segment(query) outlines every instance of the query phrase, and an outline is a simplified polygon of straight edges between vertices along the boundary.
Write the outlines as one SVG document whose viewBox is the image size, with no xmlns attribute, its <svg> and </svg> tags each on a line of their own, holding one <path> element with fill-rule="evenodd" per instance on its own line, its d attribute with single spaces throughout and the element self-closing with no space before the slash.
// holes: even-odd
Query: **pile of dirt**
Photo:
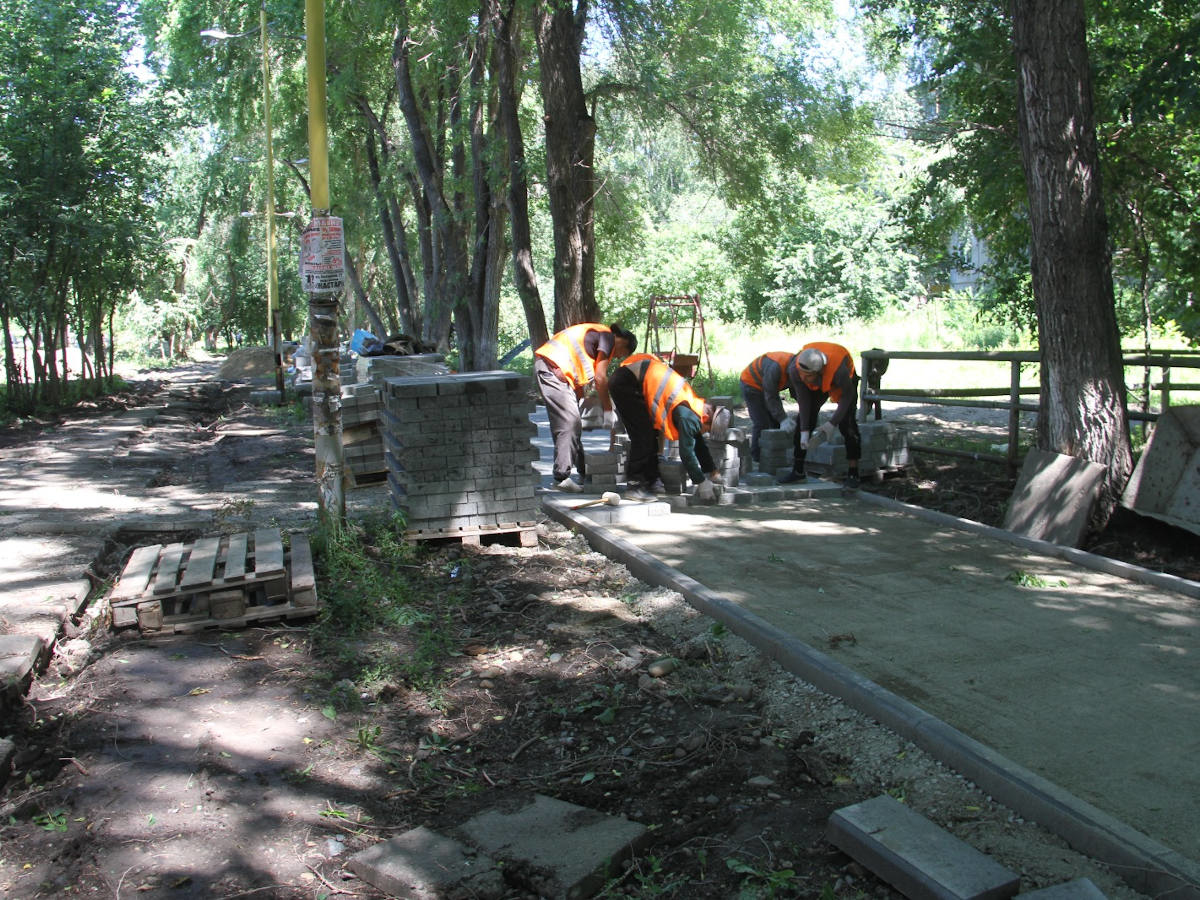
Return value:
<svg viewBox="0 0 1200 900">
<path fill-rule="evenodd" d="M 273 374 L 275 370 L 274 355 L 271 350 L 265 347 L 243 347 L 233 350 L 221 364 L 217 374 L 224 381 L 236 381 Z"/>
</svg>

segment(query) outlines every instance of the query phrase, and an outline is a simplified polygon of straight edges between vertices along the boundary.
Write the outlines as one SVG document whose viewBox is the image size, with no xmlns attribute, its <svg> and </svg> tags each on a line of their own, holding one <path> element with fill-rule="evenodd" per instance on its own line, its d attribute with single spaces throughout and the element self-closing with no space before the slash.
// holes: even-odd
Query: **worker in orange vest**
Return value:
<svg viewBox="0 0 1200 900">
<path fill-rule="evenodd" d="M 859 380 L 850 352 L 840 345 L 826 342 L 812 342 L 804 346 L 794 357 L 787 370 L 790 388 L 799 405 L 794 434 L 792 472 L 780 479 L 781 484 L 807 481 L 805 465 L 807 451 L 831 437 L 835 430 L 839 430 L 845 441 L 848 471 L 844 483 L 845 488 L 856 490 L 860 484 L 859 471 L 862 443 L 855 413 L 857 402 Z M 817 427 L 818 415 L 821 408 L 830 398 L 838 405 L 829 420 Z"/>
<path fill-rule="evenodd" d="M 742 394 L 752 425 L 750 448 L 751 458 L 756 464 L 760 458 L 760 436 L 763 429 L 778 429 L 787 418 L 779 393 L 789 385 L 788 368 L 792 361 L 794 354 L 787 352 L 769 352 L 756 357 L 742 372 L 740 378 Z"/>
<path fill-rule="evenodd" d="M 534 371 L 537 384 L 546 407 L 554 448 L 552 473 L 555 488 L 562 491 L 577 493 L 583 490 L 581 484 L 571 479 L 572 468 L 578 469 L 581 481 L 587 476 L 582 440 L 582 426 L 579 403 L 590 386 L 594 386 L 604 412 L 604 424 L 611 429 L 616 423 L 608 386 L 608 368 L 611 360 L 629 355 L 637 349 L 636 335 L 617 324 L 580 323 L 559 331 L 534 351 Z"/>
<path fill-rule="evenodd" d="M 687 380 L 659 358 L 648 354 L 636 354 L 627 358 L 613 375 L 609 384 L 610 394 L 630 440 L 625 476 L 630 484 L 625 495 L 634 499 L 652 499 L 656 490 L 662 490 L 658 462 L 658 433 L 669 440 L 678 440 L 680 456 L 691 479 L 695 484 L 694 497 L 710 502 L 716 498 L 716 485 L 724 483 L 723 477 L 716 467 L 703 435 L 710 433 L 718 440 L 723 440 L 729 427 L 730 411 L 710 403 L 696 394 Z"/>
</svg>

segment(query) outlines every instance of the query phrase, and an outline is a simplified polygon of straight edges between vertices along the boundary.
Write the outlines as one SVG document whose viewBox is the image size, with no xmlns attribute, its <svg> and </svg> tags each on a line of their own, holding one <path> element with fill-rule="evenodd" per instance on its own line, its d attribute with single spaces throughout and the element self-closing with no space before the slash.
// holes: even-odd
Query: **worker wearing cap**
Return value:
<svg viewBox="0 0 1200 900">
<path fill-rule="evenodd" d="M 604 413 L 604 425 L 611 429 L 617 423 L 609 392 L 608 366 L 612 359 L 626 356 L 636 350 L 637 340 L 634 334 L 615 323 L 608 326 L 592 323 L 580 323 L 559 331 L 534 352 L 534 371 L 539 390 L 546 406 L 554 448 L 552 473 L 555 486 L 558 490 L 577 493 L 583 490 L 581 484 L 571 479 L 572 468 L 578 469 L 581 480 L 587 475 L 582 440 L 582 425 L 579 403 L 589 386 L 594 385 Z"/>
<path fill-rule="evenodd" d="M 781 484 L 806 481 L 805 462 L 807 450 L 830 438 L 835 430 L 840 430 L 845 442 L 848 469 L 844 484 L 846 488 L 857 489 L 860 482 L 858 470 L 862 443 L 855 413 L 858 379 L 851 354 L 841 345 L 825 342 L 813 342 L 805 345 L 793 358 L 787 370 L 790 389 L 799 406 L 794 433 L 793 453 L 793 471 L 781 479 Z M 826 401 L 831 399 L 838 405 L 828 421 L 817 427 L 818 413 Z"/>
<path fill-rule="evenodd" d="M 630 486 L 625 495 L 636 499 L 651 499 L 655 484 L 659 479 L 658 450 L 658 432 L 667 439 L 678 441 L 681 460 L 696 488 L 693 492 L 697 498 L 710 501 L 716 497 L 716 484 L 723 484 L 723 477 L 717 469 L 704 437 L 710 431 L 716 439 L 723 439 L 728 428 L 730 413 L 728 409 L 719 408 L 696 395 L 690 383 L 662 360 L 649 354 L 636 354 L 627 358 L 613 375 L 609 384 L 610 394 L 630 439 L 625 475 Z"/>
<path fill-rule="evenodd" d="M 751 457 L 756 464 L 760 458 L 760 434 L 765 429 L 777 429 L 787 419 L 779 392 L 789 386 L 788 368 L 795 354 L 787 352 L 767 352 L 754 359 L 742 372 L 740 378 L 742 394 L 752 425 L 750 448 Z"/>
</svg>

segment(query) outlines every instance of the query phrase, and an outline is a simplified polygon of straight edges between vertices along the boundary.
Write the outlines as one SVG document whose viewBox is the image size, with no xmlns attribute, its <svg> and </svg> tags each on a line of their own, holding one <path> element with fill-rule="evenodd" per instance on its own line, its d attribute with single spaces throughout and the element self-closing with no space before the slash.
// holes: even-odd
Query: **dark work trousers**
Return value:
<svg viewBox="0 0 1200 900">
<path fill-rule="evenodd" d="M 759 445 L 761 432 L 765 429 L 777 429 L 781 423 L 774 418 L 768 410 L 763 392 L 742 383 L 741 388 L 748 415 L 752 422 L 750 449 L 751 457 L 757 463 L 760 457 L 760 449 Z"/>
<path fill-rule="evenodd" d="M 819 391 L 809 391 L 810 407 L 808 423 L 797 423 L 793 446 L 794 456 L 793 471 L 801 473 L 805 472 L 806 450 L 801 447 L 801 430 L 812 432 L 816 427 L 820 410 L 828 399 L 829 394 Z M 852 408 L 839 425 L 839 430 L 845 442 L 847 462 L 856 462 L 861 459 L 862 441 L 855 413 Z M 855 388 L 860 380 L 856 377 L 854 381 Z"/>
<path fill-rule="evenodd" d="M 623 366 L 610 376 L 608 385 L 610 397 L 630 440 L 626 468 L 626 479 L 630 485 L 650 489 L 659 477 L 658 452 L 658 437 L 646 403 L 641 383 L 632 370 Z"/>
<path fill-rule="evenodd" d="M 550 430 L 554 445 L 553 478 L 556 483 L 570 477 L 573 465 L 582 477 L 586 476 L 586 466 L 582 441 L 582 426 L 578 401 L 574 388 L 563 379 L 557 367 L 540 356 L 535 356 L 534 367 L 536 381 L 547 410 Z"/>
</svg>

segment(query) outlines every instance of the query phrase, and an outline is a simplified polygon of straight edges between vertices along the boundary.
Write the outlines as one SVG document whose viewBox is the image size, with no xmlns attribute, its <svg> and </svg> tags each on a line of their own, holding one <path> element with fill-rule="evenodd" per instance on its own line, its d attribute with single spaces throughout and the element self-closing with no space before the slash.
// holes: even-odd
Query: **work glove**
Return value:
<svg viewBox="0 0 1200 900">
<path fill-rule="evenodd" d="M 725 485 L 725 480 L 723 475 L 719 471 L 711 474 L 709 477 L 711 481 L 714 485 Z"/>
<path fill-rule="evenodd" d="M 802 450 L 806 450 L 808 448 L 810 440 L 810 431 L 800 431 L 800 446 Z"/>
<path fill-rule="evenodd" d="M 716 493 L 714 483 L 706 478 L 705 480 L 696 485 L 693 492 L 693 496 L 697 499 L 704 502 L 712 502 L 715 498 Z"/>
<path fill-rule="evenodd" d="M 789 434 L 793 433 L 796 428 L 796 420 L 790 417 L 785 417 L 783 421 L 779 424 L 779 429 Z"/>
<path fill-rule="evenodd" d="M 612 430 L 617 427 L 617 417 L 615 411 L 610 409 L 603 412 L 603 427 Z"/>
</svg>

